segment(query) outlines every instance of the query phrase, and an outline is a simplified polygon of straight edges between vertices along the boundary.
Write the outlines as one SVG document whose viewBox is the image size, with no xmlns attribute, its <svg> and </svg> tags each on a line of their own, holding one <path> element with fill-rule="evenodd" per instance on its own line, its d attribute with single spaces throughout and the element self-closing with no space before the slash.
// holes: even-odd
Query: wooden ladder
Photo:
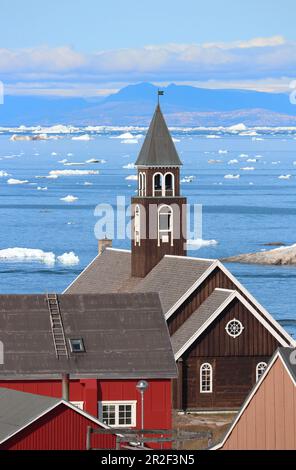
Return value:
<svg viewBox="0 0 296 470">
<path fill-rule="evenodd" d="M 58 359 L 62 356 L 69 358 L 68 350 L 64 332 L 63 324 L 60 310 L 59 305 L 57 294 L 47 294 L 46 297 L 47 302 L 50 315 L 50 319 L 53 339 L 56 355 Z"/>
</svg>

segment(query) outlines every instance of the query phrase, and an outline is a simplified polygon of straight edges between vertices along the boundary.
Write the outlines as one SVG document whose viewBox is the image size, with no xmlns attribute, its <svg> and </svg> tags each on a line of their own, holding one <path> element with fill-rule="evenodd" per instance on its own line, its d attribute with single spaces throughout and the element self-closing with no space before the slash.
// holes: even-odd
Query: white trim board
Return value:
<svg viewBox="0 0 296 470">
<path fill-rule="evenodd" d="M 208 319 L 191 337 L 175 354 L 175 360 L 177 361 L 186 351 L 211 324 L 225 309 L 231 302 L 233 299 L 237 298 L 255 317 L 277 340 L 281 345 L 285 347 L 290 346 L 290 344 L 284 342 L 282 338 L 269 324 L 252 306 L 238 291 L 229 290 L 229 295 L 226 300 L 222 302 L 218 308 Z M 217 288 L 218 291 L 222 289 Z M 227 291 L 227 289 L 224 290 Z"/>
<path fill-rule="evenodd" d="M 86 418 L 92 421 L 99 426 L 103 427 L 105 429 L 113 429 L 103 423 L 93 416 L 89 414 L 83 410 L 80 409 L 76 406 L 62 399 L 57 402 L 53 405 L 48 408 L 38 415 L 30 420 L 22 426 L 15 431 L 14 431 L 0 441 L 0 445 L 1 444 L 12 438 L 12 437 L 16 435 L 20 432 L 25 429 L 36 421 L 44 416 L 60 405 L 63 404 L 80 414 Z"/>
<path fill-rule="evenodd" d="M 279 350 L 277 350 L 268 365 L 264 373 L 258 381 L 254 386 L 252 390 L 242 406 L 237 416 L 221 442 L 210 449 L 211 450 L 218 450 L 223 446 L 230 435 L 246 409 L 259 388 L 274 364 L 278 357 L 287 371 L 295 386 L 296 384 L 281 355 Z"/>
</svg>

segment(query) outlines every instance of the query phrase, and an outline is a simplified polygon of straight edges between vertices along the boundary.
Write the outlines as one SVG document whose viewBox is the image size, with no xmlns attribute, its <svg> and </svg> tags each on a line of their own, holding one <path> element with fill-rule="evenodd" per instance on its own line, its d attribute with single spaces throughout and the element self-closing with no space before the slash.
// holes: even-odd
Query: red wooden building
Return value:
<svg viewBox="0 0 296 470">
<path fill-rule="evenodd" d="M 291 346 L 295 342 L 282 327 L 230 272 L 219 260 L 198 258 L 186 256 L 186 200 L 180 193 L 180 160 L 158 104 L 136 163 L 138 174 L 138 195 L 132 199 L 132 236 L 131 251 L 114 249 L 105 245 L 111 241 L 102 240 L 105 250 L 100 249 L 99 254 L 72 283 L 65 291 L 70 294 L 81 293 L 158 292 L 171 337 L 179 372 L 178 379 L 174 382 L 173 404 L 175 408 L 185 410 L 203 410 L 238 409 L 257 380 L 259 373 L 279 346 Z"/>
<path fill-rule="evenodd" d="M 0 388 L 0 450 L 86 450 L 87 434 L 87 430 L 88 426 L 95 428 L 102 428 L 106 427 L 96 418 L 86 413 L 70 403 L 60 399 L 26 393 L 4 388 Z M 94 434 L 92 437 L 91 447 L 99 449 L 114 449 L 116 446 L 116 439 L 115 435 Z"/>
<path fill-rule="evenodd" d="M 144 427 L 154 429 L 171 429 L 171 379 L 176 377 L 177 373 L 167 327 L 163 315 L 158 295 L 152 293 L 142 294 L 90 295 L 4 295 L 0 296 L 0 339 L 4 345 L 4 364 L 0 365 L 0 387 L 51 397 L 63 398 L 106 425 L 118 428 L 123 427 L 141 428 L 141 396 L 136 386 L 139 380 L 147 380 L 148 387 L 144 394 Z"/>
</svg>

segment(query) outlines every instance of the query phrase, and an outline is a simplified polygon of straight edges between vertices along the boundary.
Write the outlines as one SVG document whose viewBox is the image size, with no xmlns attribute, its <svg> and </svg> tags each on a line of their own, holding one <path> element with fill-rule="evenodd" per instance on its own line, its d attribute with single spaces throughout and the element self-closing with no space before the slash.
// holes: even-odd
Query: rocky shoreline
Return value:
<svg viewBox="0 0 296 470">
<path fill-rule="evenodd" d="M 222 262 L 237 263 L 255 264 L 278 265 L 296 265 L 296 244 L 288 246 L 282 246 L 269 250 L 265 250 L 258 252 L 242 254 L 225 258 L 221 260 Z"/>
</svg>

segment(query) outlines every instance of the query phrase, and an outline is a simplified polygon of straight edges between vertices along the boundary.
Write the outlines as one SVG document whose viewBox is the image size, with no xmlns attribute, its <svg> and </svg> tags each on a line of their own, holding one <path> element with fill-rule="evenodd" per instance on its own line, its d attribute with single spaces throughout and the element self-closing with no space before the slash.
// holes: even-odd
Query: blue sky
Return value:
<svg viewBox="0 0 296 470">
<path fill-rule="evenodd" d="M 141 81 L 188 83 L 199 86 L 220 87 L 240 87 L 280 91 L 287 89 L 296 69 L 296 30 L 295 26 L 296 0 L 250 0 L 246 2 L 230 0 L 182 0 L 150 0 L 146 2 L 130 0 L 103 1 L 99 0 L 54 0 L 50 2 L 42 0 L 0 0 L 0 77 L 9 93 L 28 94 L 51 94 L 83 96 L 104 95 L 130 83 Z"/>
</svg>

